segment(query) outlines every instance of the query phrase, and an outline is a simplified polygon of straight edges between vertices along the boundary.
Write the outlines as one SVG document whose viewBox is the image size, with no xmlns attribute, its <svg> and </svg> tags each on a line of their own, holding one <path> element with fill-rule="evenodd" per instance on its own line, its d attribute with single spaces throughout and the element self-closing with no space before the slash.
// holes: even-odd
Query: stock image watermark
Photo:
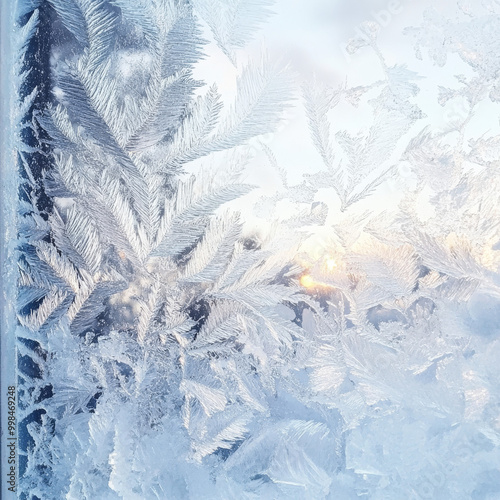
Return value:
<svg viewBox="0 0 500 500">
<path fill-rule="evenodd" d="M 480 450 L 485 448 L 489 442 L 488 438 L 480 432 L 476 431 L 467 436 L 463 436 L 452 445 L 446 461 L 440 461 L 436 458 L 431 456 L 426 457 L 426 467 L 420 477 L 418 486 L 412 489 L 409 500 L 423 500 L 440 498 L 446 487 L 455 479 L 461 466 L 473 460 L 475 454 Z"/>
<path fill-rule="evenodd" d="M 340 42 L 340 49 L 348 63 L 351 61 L 352 57 L 359 47 L 363 45 L 371 45 L 374 35 L 384 28 L 390 25 L 393 19 L 404 11 L 404 2 L 400 0 L 390 0 L 384 9 L 370 11 L 370 17 L 363 22 L 359 24 L 354 28 L 352 37 L 346 41 Z"/>
<path fill-rule="evenodd" d="M 7 462 L 6 473 L 7 477 L 8 491 L 15 493 L 17 488 L 17 422 L 16 409 L 17 403 L 16 398 L 17 396 L 16 387 L 11 385 L 7 387 L 7 403 L 6 407 L 7 411 L 7 427 L 6 432 Z"/>
</svg>

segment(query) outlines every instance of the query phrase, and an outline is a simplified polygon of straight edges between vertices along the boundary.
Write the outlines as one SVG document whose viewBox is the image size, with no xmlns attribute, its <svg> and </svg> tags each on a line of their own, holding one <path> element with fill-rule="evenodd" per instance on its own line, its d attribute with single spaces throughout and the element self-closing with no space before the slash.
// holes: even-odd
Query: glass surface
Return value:
<svg viewBox="0 0 500 500">
<path fill-rule="evenodd" d="M 500 287 L 500 147 L 500 8 L 499 1 L 319 0 L 4 0 L 1 4 L 1 339 L 2 499 L 190 499 L 349 500 L 500 499 Z"/>
</svg>

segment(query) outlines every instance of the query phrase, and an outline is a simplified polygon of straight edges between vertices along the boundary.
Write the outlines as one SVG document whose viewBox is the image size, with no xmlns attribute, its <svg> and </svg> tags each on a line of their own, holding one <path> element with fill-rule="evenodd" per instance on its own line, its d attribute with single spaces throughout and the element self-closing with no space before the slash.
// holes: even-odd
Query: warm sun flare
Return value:
<svg viewBox="0 0 500 500">
<path fill-rule="evenodd" d="M 315 286 L 315 283 L 313 279 L 310 275 L 305 275 L 300 278 L 300 283 L 303 287 L 308 288 Z"/>
<path fill-rule="evenodd" d="M 326 266 L 327 270 L 331 272 L 332 271 L 337 267 L 337 263 L 335 259 L 331 258 L 327 258 L 326 261 Z"/>
</svg>

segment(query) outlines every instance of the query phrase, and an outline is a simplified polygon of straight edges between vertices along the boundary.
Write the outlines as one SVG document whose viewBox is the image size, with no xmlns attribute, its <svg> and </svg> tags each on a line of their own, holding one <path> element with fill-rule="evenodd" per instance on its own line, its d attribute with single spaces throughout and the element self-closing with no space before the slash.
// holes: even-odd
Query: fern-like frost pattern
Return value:
<svg viewBox="0 0 500 500">
<path fill-rule="evenodd" d="M 464 105 L 438 130 L 432 123 L 419 96 L 423 78 L 410 64 L 391 63 L 382 53 L 373 23 L 364 23 L 346 50 L 371 52 L 380 66 L 380 78 L 365 85 L 332 87 L 318 77 L 299 83 L 290 68 L 265 53 L 250 59 L 241 54 L 271 14 L 274 2 L 267 0 L 37 0 L 18 4 L 19 145 L 17 153 L 19 174 L 17 301 L 17 346 L 20 405 L 20 499 L 419 499 L 427 498 L 488 499 L 499 498 L 499 371 L 499 138 L 491 132 L 476 134 L 475 115 L 498 107 L 500 11 L 496 1 L 470 6 L 460 1 L 451 20 L 432 10 L 404 33 L 414 41 L 416 57 L 446 72 L 451 57 L 464 68 L 452 87 L 435 88 L 436 104 L 443 109 L 459 101 Z M 293 185 L 266 138 L 275 133 L 290 107 L 301 109 L 308 123 L 301 137 L 314 149 L 322 168 Z M 232 203 L 255 189 L 244 180 L 246 166 L 257 154 L 281 183 L 275 195 L 260 196 L 253 212 L 266 219 L 266 230 L 249 232 L 244 215 Z M 198 79 L 196 71 L 210 43 L 239 71 L 230 100 L 211 82 Z M 389 181 L 401 192 L 397 207 L 377 212 L 370 203 Z M 364 110 L 363 128 L 343 127 L 341 109 Z M 328 242 L 316 252 L 309 250 L 319 236 Z M 42 78 L 38 85 L 30 72 L 36 66 Z"/>
</svg>

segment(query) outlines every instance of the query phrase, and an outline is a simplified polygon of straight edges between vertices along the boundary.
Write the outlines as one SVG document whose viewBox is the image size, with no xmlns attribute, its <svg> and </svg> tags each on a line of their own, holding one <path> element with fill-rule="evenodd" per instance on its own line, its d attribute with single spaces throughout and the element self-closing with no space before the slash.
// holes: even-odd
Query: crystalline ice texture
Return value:
<svg viewBox="0 0 500 500">
<path fill-rule="evenodd" d="M 500 18 L 496 4 L 454 7 L 449 18 L 427 11 L 420 27 L 407 29 L 420 58 L 447 83 L 459 63 L 462 73 L 446 87 L 420 75 L 410 62 L 393 63 L 380 47 L 376 30 L 365 24 L 349 46 L 349 55 L 371 50 L 381 73 L 367 85 L 332 87 L 318 78 L 299 86 L 288 69 L 266 55 L 253 59 L 240 54 L 270 12 L 270 0 L 142 0 L 53 0 L 18 3 L 16 35 L 10 48 L 18 63 L 10 74 L 18 93 L 7 136 L 16 152 L 17 169 L 3 170 L 4 213 L 18 216 L 4 221 L 3 238 L 17 236 L 17 248 L 5 246 L 4 297 L 15 290 L 17 311 L 9 300 L 2 332 L 16 341 L 19 406 L 19 493 L 27 499 L 217 499 L 222 498 L 307 499 L 496 498 L 500 495 L 498 440 L 499 418 L 499 207 L 498 130 L 483 131 L 474 118 L 497 107 Z M 270 146 L 254 139 L 273 132 L 291 106 L 308 117 L 302 140 L 311 142 L 324 167 L 293 184 Z M 251 235 L 244 229 L 245 217 L 228 204 L 252 190 L 243 180 L 246 161 L 257 146 L 281 182 L 279 192 L 258 199 L 255 213 L 266 219 L 266 229 Z M 238 68 L 235 97 L 227 98 L 212 83 L 193 76 L 210 42 Z M 392 181 L 401 193 L 393 211 L 376 211 L 372 195 Z M 345 109 L 362 109 L 365 118 L 358 131 L 343 125 Z M 313 252 L 309 234 L 324 236 L 328 247 Z M 433 117 L 437 108 L 444 113 L 439 127 Z"/>
</svg>

